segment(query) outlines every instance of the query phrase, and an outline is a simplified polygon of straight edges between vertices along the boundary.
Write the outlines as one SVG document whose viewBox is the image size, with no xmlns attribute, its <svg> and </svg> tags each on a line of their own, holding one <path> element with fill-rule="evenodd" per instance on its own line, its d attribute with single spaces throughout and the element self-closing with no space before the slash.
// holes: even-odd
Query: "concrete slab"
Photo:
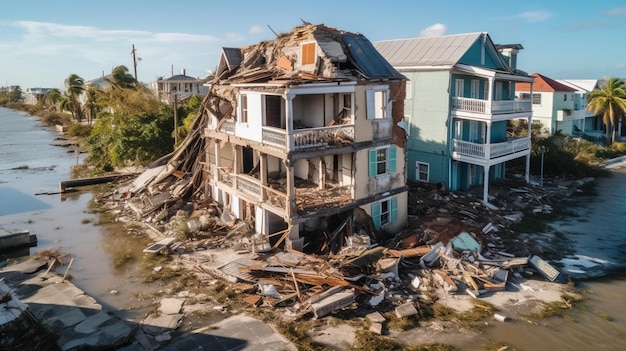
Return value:
<svg viewBox="0 0 626 351">
<path fill-rule="evenodd" d="M 100 312 L 87 318 L 83 321 L 75 326 L 73 330 L 78 333 L 88 334 L 93 333 L 98 330 L 101 325 L 107 321 L 111 320 L 112 316 L 107 313 L 101 310 Z"/>
<path fill-rule="evenodd" d="M 166 331 L 177 329 L 181 322 L 183 318 L 183 314 L 171 314 L 173 315 L 168 315 L 150 316 L 142 322 L 142 328 L 147 334 L 155 336 L 161 334 Z"/>
<path fill-rule="evenodd" d="M 165 298 L 160 300 L 159 306 L 158 310 L 160 314 L 177 314 L 181 312 L 183 305 L 185 301 L 184 299 L 172 298 Z"/>
<path fill-rule="evenodd" d="M 296 351 L 295 346 L 289 342 L 265 323 L 261 321 L 251 317 L 243 315 L 235 315 L 210 326 L 197 330 L 181 339 L 177 340 L 163 349 L 171 351 L 196 350 L 209 350 L 216 351 L 235 350 L 256 351 L 273 350 L 280 351 L 278 350 Z"/>
</svg>

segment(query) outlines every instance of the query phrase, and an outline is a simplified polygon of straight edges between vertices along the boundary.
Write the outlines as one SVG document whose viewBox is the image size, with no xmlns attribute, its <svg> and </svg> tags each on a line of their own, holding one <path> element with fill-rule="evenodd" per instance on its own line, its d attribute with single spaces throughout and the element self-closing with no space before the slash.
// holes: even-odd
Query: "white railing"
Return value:
<svg viewBox="0 0 626 351">
<path fill-rule="evenodd" d="M 354 139 L 354 125 L 341 125 L 337 126 L 301 129 L 294 130 L 289 136 L 285 130 L 271 127 L 262 127 L 262 139 L 264 143 L 279 147 L 285 149 L 292 147 L 297 150 L 328 145 L 341 142 L 352 142 Z"/>
<path fill-rule="evenodd" d="M 459 97 L 453 97 L 453 109 L 461 111 L 471 112 L 485 114 L 501 114 L 505 113 L 528 112 L 532 111 L 532 100 L 493 100 L 493 101 L 478 99 Z"/>
<path fill-rule="evenodd" d="M 453 139 L 453 151 L 460 155 L 484 159 L 492 159 L 507 155 L 525 151 L 530 149 L 530 138 L 522 138 L 518 139 L 512 139 L 506 142 L 496 143 L 488 145 Z"/>
<path fill-rule="evenodd" d="M 260 201 L 263 200 L 263 195 L 262 191 L 263 187 L 258 179 L 244 174 L 234 174 L 236 181 L 235 189 L 239 191 L 247 194 L 255 198 Z"/>
</svg>

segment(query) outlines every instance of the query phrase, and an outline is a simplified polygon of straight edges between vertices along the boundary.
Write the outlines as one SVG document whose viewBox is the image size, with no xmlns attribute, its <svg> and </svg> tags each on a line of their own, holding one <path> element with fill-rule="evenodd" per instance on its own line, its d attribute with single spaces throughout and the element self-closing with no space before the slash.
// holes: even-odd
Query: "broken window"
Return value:
<svg viewBox="0 0 626 351">
<path fill-rule="evenodd" d="M 239 122 L 242 123 L 248 123 L 248 112 L 247 95 L 245 94 L 241 94 L 240 97 L 240 117 Z"/>
<path fill-rule="evenodd" d="M 301 64 L 304 65 L 314 64 L 315 63 L 316 53 L 316 43 L 309 43 L 307 44 L 303 44 L 302 47 Z"/>
<path fill-rule="evenodd" d="M 367 101 L 367 119 L 380 119 L 388 117 L 387 110 L 387 90 L 368 90 L 366 95 Z"/>
<path fill-rule="evenodd" d="M 277 95 L 264 95 L 265 117 L 265 125 L 268 126 L 278 128 L 284 128 L 284 120 L 283 115 L 284 107 L 283 101 L 281 96 Z"/>
<path fill-rule="evenodd" d="M 369 176 L 374 177 L 385 174 L 395 173 L 396 169 L 396 149 L 394 145 L 390 147 L 381 148 L 369 150 Z"/>
<path fill-rule="evenodd" d="M 371 215 L 374 225 L 378 230 L 383 225 L 395 222 L 397 219 L 397 197 L 392 197 L 392 198 L 385 200 L 372 204 L 371 211 Z"/>
</svg>

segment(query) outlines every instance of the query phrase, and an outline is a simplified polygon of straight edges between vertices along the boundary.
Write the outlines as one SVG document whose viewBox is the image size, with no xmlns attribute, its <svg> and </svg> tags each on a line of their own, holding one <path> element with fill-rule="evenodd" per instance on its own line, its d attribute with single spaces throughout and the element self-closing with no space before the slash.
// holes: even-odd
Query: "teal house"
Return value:
<svg viewBox="0 0 626 351">
<path fill-rule="evenodd" d="M 451 190 L 466 190 L 479 186 L 483 187 L 483 202 L 489 202 L 489 181 L 506 177 L 506 162 L 525 157 L 525 179 L 529 181 L 530 151 L 530 129 L 532 114 L 532 103 L 530 99 L 521 100 L 515 98 L 515 83 L 529 83 L 532 89 L 533 77 L 516 69 L 517 57 L 521 45 L 495 45 L 487 33 L 471 33 L 465 34 L 380 41 L 373 44 L 394 68 L 407 77 L 404 120 L 401 124 L 407 132 L 407 179 L 440 184 Z M 528 137 L 514 138 L 506 134 L 509 122 L 516 119 L 524 119 L 528 126 Z"/>
</svg>

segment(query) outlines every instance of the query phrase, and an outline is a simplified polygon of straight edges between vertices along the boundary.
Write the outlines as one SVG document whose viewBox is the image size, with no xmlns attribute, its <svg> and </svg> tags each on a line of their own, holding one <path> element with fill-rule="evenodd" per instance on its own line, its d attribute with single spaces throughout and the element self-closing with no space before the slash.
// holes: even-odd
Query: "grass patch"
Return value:
<svg viewBox="0 0 626 351">
<path fill-rule="evenodd" d="M 481 345 L 484 350 L 488 351 L 492 351 L 509 350 L 510 345 L 508 345 L 505 343 L 501 341 L 487 341 L 487 342 Z"/>
<path fill-rule="evenodd" d="M 92 220 L 87 218 L 81 220 L 81 224 L 87 224 L 91 223 Z"/>
<path fill-rule="evenodd" d="M 583 296 L 579 295 L 564 294 L 561 296 L 562 300 L 561 301 L 557 301 L 547 304 L 539 311 L 526 316 L 531 319 L 536 320 L 559 316 L 562 316 L 564 311 L 570 310 L 576 306 L 581 306 L 585 299 Z"/>
<path fill-rule="evenodd" d="M 359 351 L 392 351 L 401 349 L 399 343 L 394 340 L 368 331 L 362 330 L 357 330 L 355 334 L 355 343 L 352 347 L 352 350 Z"/>
<path fill-rule="evenodd" d="M 597 313 L 597 315 L 598 317 L 607 321 L 613 321 L 613 318 L 608 315 L 604 313 Z"/>
<path fill-rule="evenodd" d="M 486 324 L 482 322 L 485 318 L 491 317 L 495 311 L 495 307 L 487 302 L 480 300 L 474 300 L 474 307 L 470 310 L 464 312 L 460 312 L 447 306 L 440 304 L 433 304 L 432 309 L 433 317 L 440 320 L 455 322 L 460 326 L 471 330 L 482 331 L 486 325 Z"/>
<path fill-rule="evenodd" d="M 295 345 L 296 349 L 300 351 L 331 351 L 333 350 L 320 345 L 316 344 L 306 332 L 312 329 L 313 321 L 307 322 L 281 322 L 276 325 L 277 330 L 280 333 Z"/>
</svg>

